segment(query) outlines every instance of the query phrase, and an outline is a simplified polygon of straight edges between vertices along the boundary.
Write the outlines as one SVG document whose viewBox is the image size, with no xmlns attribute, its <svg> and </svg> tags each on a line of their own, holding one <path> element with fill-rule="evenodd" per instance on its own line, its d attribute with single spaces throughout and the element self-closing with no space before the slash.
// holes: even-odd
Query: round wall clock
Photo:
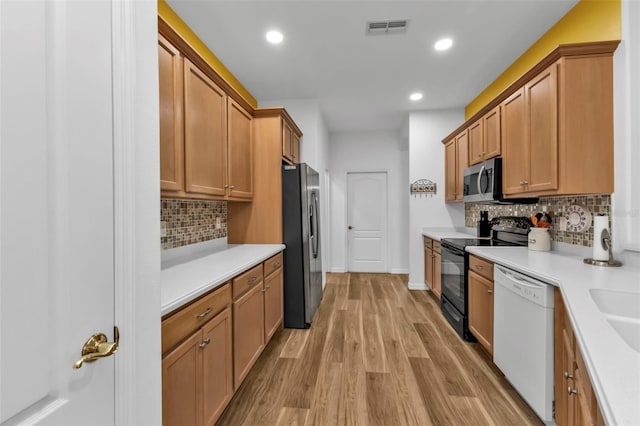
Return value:
<svg viewBox="0 0 640 426">
<path fill-rule="evenodd" d="M 581 232 L 589 228 L 591 224 L 592 216 L 590 212 L 586 207 L 579 205 L 571 205 L 566 212 L 567 228 L 568 231 L 577 232 Z"/>
</svg>

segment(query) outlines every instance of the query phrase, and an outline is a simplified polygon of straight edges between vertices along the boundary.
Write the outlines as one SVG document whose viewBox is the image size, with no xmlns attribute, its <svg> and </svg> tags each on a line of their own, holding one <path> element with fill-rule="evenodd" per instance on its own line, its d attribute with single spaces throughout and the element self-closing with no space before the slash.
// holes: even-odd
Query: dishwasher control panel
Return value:
<svg viewBox="0 0 640 426">
<path fill-rule="evenodd" d="M 495 265 L 494 268 L 494 279 L 496 283 L 517 294 L 521 297 L 539 305 L 546 307 L 554 307 L 554 299 L 553 286 L 537 280 L 512 270 Z"/>
</svg>

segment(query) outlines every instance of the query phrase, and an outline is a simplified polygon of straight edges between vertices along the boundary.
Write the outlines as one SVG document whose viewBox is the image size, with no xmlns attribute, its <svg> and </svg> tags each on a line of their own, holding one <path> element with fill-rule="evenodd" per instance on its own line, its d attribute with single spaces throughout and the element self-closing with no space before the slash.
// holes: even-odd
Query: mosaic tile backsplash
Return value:
<svg viewBox="0 0 640 426">
<path fill-rule="evenodd" d="M 227 237 L 227 202 L 221 201 L 206 201 L 161 199 L 161 225 L 166 236 L 161 236 L 161 249 L 169 249 L 219 238 Z M 216 222 L 219 222 L 219 229 L 216 229 Z"/>
<path fill-rule="evenodd" d="M 497 216 L 530 216 L 538 212 L 542 212 L 545 206 L 547 212 L 553 212 L 553 225 L 550 232 L 553 241 L 582 246 L 592 247 L 594 235 L 593 228 L 593 221 L 588 229 L 582 232 L 559 231 L 559 218 L 566 215 L 569 205 L 580 205 L 586 207 L 594 217 L 599 214 L 609 215 L 611 219 L 611 195 L 590 195 L 592 196 L 548 197 L 541 198 L 537 204 L 489 205 L 470 203 L 465 203 L 465 226 L 475 228 L 480 216 L 480 210 L 488 210 L 490 219 Z"/>
</svg>

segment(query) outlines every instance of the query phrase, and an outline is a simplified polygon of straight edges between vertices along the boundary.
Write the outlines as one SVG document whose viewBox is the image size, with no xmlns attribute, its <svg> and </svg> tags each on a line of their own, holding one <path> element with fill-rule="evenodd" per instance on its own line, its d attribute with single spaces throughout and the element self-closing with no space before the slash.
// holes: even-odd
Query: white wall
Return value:
<svg viewBox="0 0 640 426">
<path fill-rule="evenodd" d="M 640 1 L 622 1 L 622 40 L 614 56 L 614 113 L 615 127 L 614 131 L 615 143 L 615 191 L 612 197 L 612 239 L 616 250 L 630 250 L 640 252 L 640 185 L 640 170 L 637 165 L 640 160 L 640 99 L 640 83 L 637 77 L 640 73 L 640 29 L 631 23 L 640 21 Z M 632 253 L 627 251 L 626 256 L 631 260 Z M 636 253 L 633 257 L 638 261 L 640 256 Z"/>
<path fill-rule="evenodd" d="M 402 149 L 402 138 L 398 132 L 360 132 L 330 133 L 329 161 L 331 177 L 331 227 L 330 272 L 344 272 L 347 268 L 346 208 L 347 184 L 346 179 L 348 171 L 388 171 L 388 201 L 389 273 L 408 273 L 408 198 L 408 151 Z"/>
<path fill-rule="evenodd" d="M 432 197 L 419 197 L 410 196 L 409 207 L 410 212 L 408 236 L 409 244 L 409 287 L 413 289 L 426 289 L 424 282 L 424 257 L 421 233 L 423 227 L 464 227 L 464 203 L 444 203 L 444 147 L 440 141 L 464 121 L 464 109 L 457 109 L 411 112 L 409 119 L 409 183 L 419 179 L 428 179 L 435 182 L 437 186 L 437 194 Z"/>
<path fill-rule="evenodd" d="M 286 109 L 303 133 L 300 150 L 301 161 L 307 164 L 318 172 L 320 176 L 321 230 L 321 249 L 323 272 L 327 271 L 329 267 L 329 258 L 328 253 L 330 245 L 329 224 L 330 217 L 329 212 L 330 207 L 329 200 L 329 188 L 327 184 L 328 174 L 328 160 L 329 140 L 328 133 L 320 107 L 317 101 L 313 99 L 282 99 L 280 100 L 259 100 L 259 107 L 278 106 Z M 323 284 L 327 281 L 323 273 Z"/>
</svg>

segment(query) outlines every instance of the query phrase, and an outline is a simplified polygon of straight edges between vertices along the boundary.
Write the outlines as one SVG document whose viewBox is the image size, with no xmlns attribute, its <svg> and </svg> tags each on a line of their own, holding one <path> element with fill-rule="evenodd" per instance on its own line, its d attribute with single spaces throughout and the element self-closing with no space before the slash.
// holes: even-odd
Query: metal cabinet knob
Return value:
<svg viewBox="0 0 640 426">
<path fill-rule="evenodd" d="M 574 377 L 574 376 L 570 374 L 566 371 L 565 370 L 564 375 L 563 373 L 565 379 L 573 379 Z"/>
<path fill-rule="evenodd" d="M 206 339 L 202 341 L 199 345 L 200 348 L 203 349 L 210 343 L 210 338 L 206 338 Z"/>
<path fill-rule="evenodd" d="M 568 390 L 568 395 L 576 395 L 578 393 L 577 390 L 570 387 L 568 387 L 567 392 Z"/>
<path fill-rule="evenodd" d="M 487 291 L 488 294 L 492 294 L 493 292 L 493 290 L 489 289 Z"/>
</svg>

